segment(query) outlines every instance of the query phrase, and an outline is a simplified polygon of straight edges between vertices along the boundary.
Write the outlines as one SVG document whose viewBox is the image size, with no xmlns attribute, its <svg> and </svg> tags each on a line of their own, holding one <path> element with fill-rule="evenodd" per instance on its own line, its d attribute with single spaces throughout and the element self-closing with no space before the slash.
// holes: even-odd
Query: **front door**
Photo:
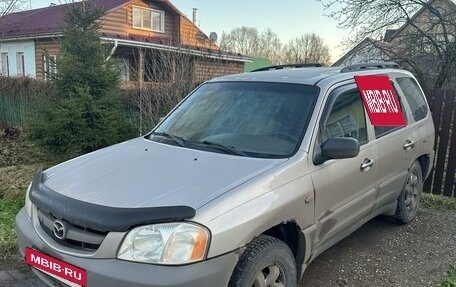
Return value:
<svg viewBox="0 0 456 287">
<path fill-rule="evenodd" d="M 315 190 L 315 216 L 318 230 L 315 240 L 318 246 L 328 243 L 330 245 L 338 240 L 339 236 L 346 236 L 363 223 L 363 219 L 373 207 L 375 199 L 375 185 L 378 157 L 376 147 L 369 137 L 371 129 L 367 119 L 366 113 L 358 90 L 353 83 L 333 91 L 329 97 L 320 122 L 320 126 L 315 142 L 314 153 L 318 153 L 320 145 L 328 139 L 334 137 L 349 137 L 357 139 L 361 146 L 359 155 L 354 158 L 330 160 L 318 165 L 311 162 L 311 176 Z"/>
</svg>

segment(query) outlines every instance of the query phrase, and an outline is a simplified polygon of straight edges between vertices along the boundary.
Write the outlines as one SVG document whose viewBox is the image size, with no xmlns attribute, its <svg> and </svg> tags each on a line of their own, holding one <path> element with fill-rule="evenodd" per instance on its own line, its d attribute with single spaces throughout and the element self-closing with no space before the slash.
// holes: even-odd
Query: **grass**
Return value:
<svg viewBox="0 0 456 287">
<path fill-rule="evenodd" d="M 452 211 L 456 212 L 456 198 L 451 198 L 438 195 L 436 195 L 424 193 L 421 202 L 421 207 L 430 209 L 446 211 Z"/>
<path fill-rule="evenodd" d="M 447 278 L 441 283 L 440 287 L 456 287 L 456 265 L 454 265 L 449 272 L 449 274 Z"/>
<path fill-rule="evenodd" d="M 25 193 L 28 186 L 37 167 L 41 166 L 45 167 L 53 164 L 49 162 L 49 157 L 37 148 L 23 136 L 13 140 L 4 138 L 0 129 L 0 268 L 8 267 L 11 268 L 23 260 L 19 255 L 17 242 L 17 238 L 15 232 L 15 216 L 23 206 Z"/>
<path fill-rule="evenodd" d="M 24 203 L 24 199 L 19 197 L 15 199 L 0 199 L 0 263 L 0 267 L 11 267 L 17 264 L 21 259 L 19 255 L 16 235 L 15 230 L 15 225 L 14 221 L 16 215 L 22 207 Z"/>
<path fill-rule="evenodd" d="M 24 165 L 38 164 L 44 162 L 48 161 L 49 157 L 44 152 L 39 149 L 32 143 L 26 139 L 24 135 L 22 135 L 17 139 L 8 139 L 3 137 L 2 131 L 0 128 L 0 168 L 5 167 Z"/>
</svg>

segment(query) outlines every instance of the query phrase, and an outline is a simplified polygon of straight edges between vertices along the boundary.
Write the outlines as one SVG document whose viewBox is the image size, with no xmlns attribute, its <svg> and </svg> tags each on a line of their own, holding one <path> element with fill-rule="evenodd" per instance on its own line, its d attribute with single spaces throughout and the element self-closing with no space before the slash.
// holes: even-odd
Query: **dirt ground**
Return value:
<svg viewBox="0 0 456 287">
<path fill-rule="evenodd" d="M 322 286 L 354 286 L 358 287 L 371 286 L 405 287 L 420 286 L 437 286 L 446 276 L 451 264 L 456 264 L 456 213 L 451 212 L 428 210 L 421 210 L 416 220 L 408 225 L 399 226 L 380 218 L 373 219 L 360 229 L 319 256 L 307 269 L 299 287 Z"/>
<path fill-rule="evenodd" d="M 374 286 L 402 287 L 433 286 L 438 286 L 446 275 L 450 265 L 456 263 L 456 213 L 451 212 L 428 210 L 420 210 L 418 218 L 409 225 L 399 226 L 388 222 L 381 218 L 377 218 L 369 222 L 360 229 L 318 257 L 309 267 L 300 283 L 299 287 L 312 287 L 353 286 L 357 287 Z M 14 269 L 0 270 L 0 286 L 17 287 L 43 287 L 24 266 Z"/>
</svg>

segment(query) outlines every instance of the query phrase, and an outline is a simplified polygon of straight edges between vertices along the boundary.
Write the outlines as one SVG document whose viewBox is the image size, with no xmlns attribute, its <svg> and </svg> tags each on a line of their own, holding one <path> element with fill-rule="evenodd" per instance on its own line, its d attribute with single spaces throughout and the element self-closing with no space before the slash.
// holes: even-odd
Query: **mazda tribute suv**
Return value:
<svg viewBox="0 0 456 287">
<path fill-rule="evenodd" d="M 307 266 L 320 254 L 374 217 L 384 215 L 401 224 L 408 223 L 416 217 L 424 180 L 429 174 L 433 164 L 434 126 L 425 96 L 414 76 L 393 63 L 358 65 L 340 68 L 277 66 L 249 73 L 216 78 L 202 84 L 179 104 L 148 134 L 68 161 L 43 171 L 38 169 L 26 193 L 25 207 L 16 216 L 16 227 L 20 251 L 35 274 L 50 286 L 101 286 L 250 287 L 255 286 L 296 287 Z M 383 75 L 388 77 L 397 95 L 406 124 L 402 126 L 372 126 L 354 77 Z"/>
</svg>

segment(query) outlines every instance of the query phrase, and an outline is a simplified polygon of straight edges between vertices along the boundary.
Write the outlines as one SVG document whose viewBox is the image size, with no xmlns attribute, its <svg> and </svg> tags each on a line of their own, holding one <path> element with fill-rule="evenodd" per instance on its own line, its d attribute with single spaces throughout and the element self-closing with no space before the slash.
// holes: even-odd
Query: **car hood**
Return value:
<svg viewBox="0 0 456 287">
<path fill-rule="evenodd" d="M 60 164 L 47 170 L 44 174 L 44 185 L 50 189 L 63 195 L 82 201 L 105 206 L 130 208 L 135 207 L 154 207 L 184 205 L 196 209 L 243 183 L 286 161 L 288 159 L 258 159 L 183 148 L 150 141 L 143 138 L 138 138 L 91 153 Z"/>
</svg>

